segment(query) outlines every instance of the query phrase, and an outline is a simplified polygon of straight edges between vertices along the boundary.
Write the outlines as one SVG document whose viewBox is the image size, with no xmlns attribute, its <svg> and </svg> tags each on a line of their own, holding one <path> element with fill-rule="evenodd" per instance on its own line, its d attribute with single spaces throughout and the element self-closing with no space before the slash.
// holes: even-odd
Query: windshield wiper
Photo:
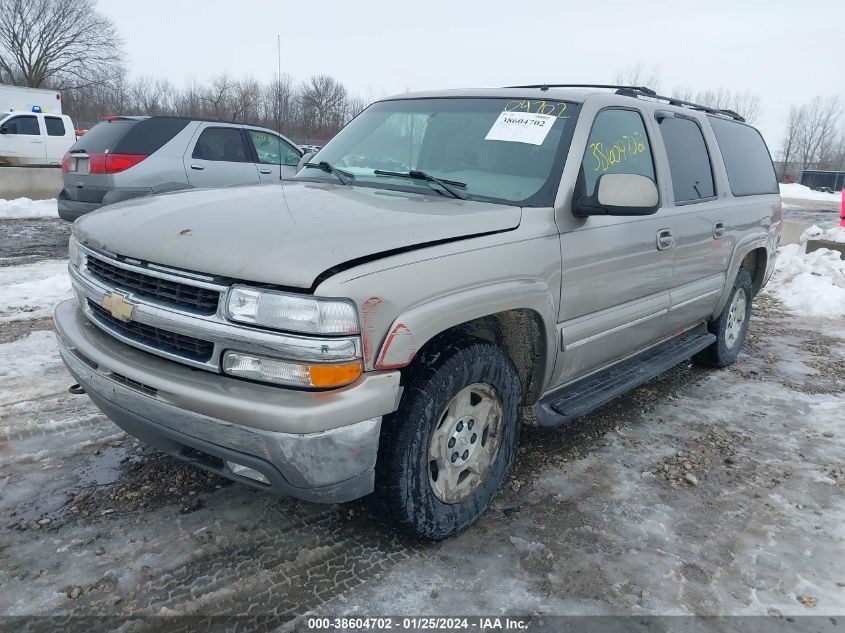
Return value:
<svg viewBox="0 0 845 633">
<path fill-rule="evenodd" d="M 318 163 L 305 163 L 303 167 L 310 168 L 318 168 L 331 174 L 335 175 L 342 184 L 346 185 L 350 185 L 350 179 L 354 178 L 353 174 L 334 167 L 326 161 L 322 161 Z"/>
<path fill-rule="evenodd" d="M 377 175 L 391 176 L 403 178 L 408 178 L 416 180 L 422 180 L 428 182 L 432 182 L 438 185 L 453 197 L 464 200 L 468 198 L 468 195 L 454 189 L 454 187 L 466 188 L 466 183 L 456 181 L 441 179 L 430 175 L 422 171 L 416 170 L 412 170 L 408 172 L 397 172 L 381 170 L 377 169 L 373 171 Z"/>
</svg>

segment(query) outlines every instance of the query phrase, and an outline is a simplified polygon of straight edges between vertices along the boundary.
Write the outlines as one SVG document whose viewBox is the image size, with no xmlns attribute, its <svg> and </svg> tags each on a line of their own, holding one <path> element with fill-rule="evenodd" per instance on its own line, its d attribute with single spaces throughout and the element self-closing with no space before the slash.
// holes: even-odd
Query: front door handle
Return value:
<svg viewBox="0 0 845 633">
<path fill-rule="evenodd" d="M 191 164 L 191 169 L 194 170 L 201 171 L 205 169 L 205 167 L 201 165 L 195 164 Z"/>
<path fill-rule="evenodd" d="M 724 235 L 725 231 L 725 227 L 724 222 L 720 221 L 716 221 L 713 225 L 713 239 L 720 239 Z"/>
<path fill-rule="evenodd" d="M 667 250 L 673 247 L 674 243 L 674 235 L 670 229 L 661 229 L 657 234 L 657 250 Z"/>
<path fill-rule="evenodd" d="M 270 175 L 272 172 L 272 170 L 270 169 L 260 169 L 260 173 L 264 175 Z"/>
</svg>

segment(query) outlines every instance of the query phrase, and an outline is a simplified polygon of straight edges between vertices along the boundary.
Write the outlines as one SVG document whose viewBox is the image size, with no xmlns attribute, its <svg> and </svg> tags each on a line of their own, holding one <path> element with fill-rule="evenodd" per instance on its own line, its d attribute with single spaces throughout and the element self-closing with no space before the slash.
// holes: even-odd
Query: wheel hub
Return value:
<svg viewBox="0 0 845 633">
<path fill-rule="evenodd" d="M 741 335 L 746 316 L 747 298 L 745 290 L 739 287 L 733 298 L 728 313 L 725 333 L 726 343 L 729 348 L 733 348 Z"/>
<path fill-rule="evenodd" d="M 501 443 L 503 411 L 500 396 L 491 385 L 476 383 L 464 388 L 450 401 L 433 430 L 429 447 L 429 481 L 436 498 L 445 503 L 457 503 L 469 497 L 482 482 L 492 467 Z"/>
</svg>

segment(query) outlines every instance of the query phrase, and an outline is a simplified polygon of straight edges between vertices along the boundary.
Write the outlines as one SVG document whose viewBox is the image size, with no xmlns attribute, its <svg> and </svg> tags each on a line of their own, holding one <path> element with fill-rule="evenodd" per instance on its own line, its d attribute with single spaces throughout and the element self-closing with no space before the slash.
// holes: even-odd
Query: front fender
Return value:
<svg viewBox="0 0 845 633">
<path fill-rule="evenodd" d="M 540 318 L 547 341 L 555 341 L 555 314 L 554 295 L 545 281 L 534 279 L 517 279 L 465 289 L 418 305 L 405 311 L 394 320 L 376 358 L 375 367 L 379 369 L 394 369 L 406 366 L 411 362 L 418 350 L 434 337 L 442 332 L 473 320 L 512 310 L 526 310 L 536 313 Z M 547 355 L 544 377 L 550 375 L 555 354 Z"/>
</svg>

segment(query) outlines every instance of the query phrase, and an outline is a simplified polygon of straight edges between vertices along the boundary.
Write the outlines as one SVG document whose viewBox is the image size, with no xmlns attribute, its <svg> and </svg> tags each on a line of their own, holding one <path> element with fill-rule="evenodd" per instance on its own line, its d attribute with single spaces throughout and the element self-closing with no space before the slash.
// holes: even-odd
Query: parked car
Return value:
<svg viewBox="0 0 845 633">
<path fill-rule="evenodd" d="M 64 187 L 58 198 L 58 214 L 65 220 L 72 221 L 84 214 L 109 204 L 129 199 L 185 189 L 275 181 L 284 176 L 293 176 L 302 153 L 292 142 L 272 130 L 235 123 L 191 118 L 111 116 L 93 127 L 72 146 L 63 161 Z"/>
<path fill-rule="evenodd" d="M 318 145 L 299 145 L 300 149 L 305 153 L 310 153 L 315 154 L 323 147 Z"/>
<path fill-rule="evenodd" d="M 515 454 L 525 407 L 533 407 L 532 422 L 546 428 L 567 423 L 690 357 L 717 368 L 735 362 L 746 335 L 754 297 L 772 273 L 782 220 L 781 201 L 770 155 L 760 134 L 737 115 L 629 88 L 613 93 L 597 88 L 532 86 L 492 90 L 435 92 L 397 96 L 374 103 L 350 123 L 289 181 L 269 186 L 197 191 L 124 202 L 74 223 L 70 271 L 76 298 L 60 304 L 54 313 L 60 351 L 71 373 L 97 406 L 125 431 L 183 460 L 262 490 L 319 502 L 342 502 L 367 495 L 378 512 L 420 539 L 437 540 L 467 528 L 485 511 L 504 480 Z"/>
<path fill-rule="evenodd" d="M 67 115 L 27 111 L 15 111 L 0 114 L 0 166 L 60 166 L 63 156 L 76 140 L 74 125 Z"/>
</svg>

